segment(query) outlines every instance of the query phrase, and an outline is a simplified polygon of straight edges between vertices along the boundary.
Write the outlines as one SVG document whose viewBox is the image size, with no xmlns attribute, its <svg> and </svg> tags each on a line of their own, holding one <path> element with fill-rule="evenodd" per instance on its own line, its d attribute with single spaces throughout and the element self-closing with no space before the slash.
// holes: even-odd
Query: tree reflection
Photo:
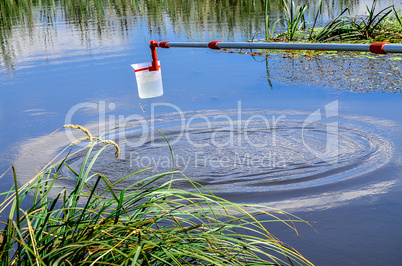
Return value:
<svg viewBox="0 0 402 266">
<path fill-rule="evenodd" d="M 197 1 L 185 0 L 35 0 L 20 0 L 18 1 L 0 1 L 0 62 L 9 70 L 13 70 L 15 62 L 22 50 L 27 50 L 32 46 L 42 46 L 46 49 L 50 49 L 56 39 L 63 35 L 70 34 L 67 30 L 80 35 L 81 45 L 91 50 L 95 43 L 100 45 L 104 42 L 117 39 L 126 41 L 132 30 L 147 30 L 151 38 L 162 38 L 172 33 L 179 38 L 201 41 L 219 39 L 227 41 L 252 39 L 260 33 L 262 37 L 264 29 L 264 22 L 265 0 L 201 0 Z M 345 0 L 341 1 L 324 0 L 324 9 L 328 12 L 323 15 L 323 19 L 336 16 L 345 5 L 351 9 L 358 4 L 359 0 Z M 269 0 L 269 8 L 270 18 L 276 20 L 283 17 L 282 10 L 278 0 Z M 318 1 L 308 1 L 313 11 Z M 304 0 L 297 0 L 296 2 L 307 2 Z"/>
</svg>

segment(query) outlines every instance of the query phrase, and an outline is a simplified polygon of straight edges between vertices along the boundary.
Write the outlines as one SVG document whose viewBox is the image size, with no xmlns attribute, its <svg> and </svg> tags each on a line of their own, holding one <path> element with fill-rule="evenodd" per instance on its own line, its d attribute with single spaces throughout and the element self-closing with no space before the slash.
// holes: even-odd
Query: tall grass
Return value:
<svg viewBox="0 0 402 266">
<path fill-rule="evenodd" d="M 0 205 L 2 215 L 8 212 L 0 234 L 0 262 L 11 265 L 255 265 L 312 265 L 302 255 L 273 236 L 262 224 L 279 222 L 295 230 L 294 223 L 303 221 L 290 214 L 274 209 L 264 211 L 255 206 L 248 206 L 232 203 L 216 196 L 201 186 L 187 179 L 183 173 L 176 171 L 155 175 L 134 183 L 119 192 L 114 186 L 145 169 L 126 177 L 113 181 L 100 174 L 90 174 L 91 168 L 99 156 L 112 142 L 94 138 L 88 133 L 88 138 L 81 139 L 90 141 L 89 147 L 80 169 L 72 169 L 67 163 L 65 159 L 44 169 L 28 184 L 18 187 L 18 178 L 14 170 L 15 187 L 9 191 L 1 195 L 7 199 Z M 67 188 L 59 183 L 61 167 L 69 167 L 76 177 L 74 186 Z M 190 182 L 197 192 L 191 192 L 173 188 L 178 180 Z M 166 178 L 165 184 L 157 186 L 156 181 Z M 106 144 L 97 151 L 95 145 Z M 28 201 L 30 208 L 22 208 Z"/>
</svg>

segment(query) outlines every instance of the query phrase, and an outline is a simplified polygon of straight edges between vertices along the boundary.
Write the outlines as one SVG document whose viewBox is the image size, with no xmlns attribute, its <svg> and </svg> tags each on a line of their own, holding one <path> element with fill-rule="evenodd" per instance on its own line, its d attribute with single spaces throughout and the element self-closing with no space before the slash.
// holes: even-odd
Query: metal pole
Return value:
<svg viewBox="0 0 402 266">
<path fill-rule="evenodd" d="M 168 44 L 168 48 L 172 47 L 189 48 L 208 48 L 208 42 L 196 42 L 190 43 L 192 42 L 187 43 L 185 42 L 169 42 Z"/>
<path fill-rule="evenodd" d="M 251 49 L 270 49 L 293 50 L 315 50 L 338 51 L 352 51 L 369 52 L 369 45 L 363 44 L 355 44 L 357 45 L 349 44 L 318 44 L 296 43 L 219 43 L 218 46 L 220 48 L 228 48 Z"/>
<path fill-rule="evenodd" d="M 388 44 L 384 46 L 384 52 L 387 53 L 402 53 L 402 45 L 400 45 Z"/>
<path fill-rule="evenodd" d="M 173 42 L 165 41 L 163 42 L 156 43 L 157 47 L 166 48 L 176 47 L 187 48 L 204 48 L 219 49 L 223 48 L 232 49 L 268 49 L 291 50 L 310 50 L 333 51 L 345 51 L 366 52 L 370 52 L 378 54 L 395 53 L 402 53 L 402 45 L 396 45 L 383 42 L 370 44 L 335 44 L 323 43 L 325 44 L 317 43 L 269 43 L 247 42 L 231 42 L 233 43 L 219 41 L 205 42 Z"/>
</svg>

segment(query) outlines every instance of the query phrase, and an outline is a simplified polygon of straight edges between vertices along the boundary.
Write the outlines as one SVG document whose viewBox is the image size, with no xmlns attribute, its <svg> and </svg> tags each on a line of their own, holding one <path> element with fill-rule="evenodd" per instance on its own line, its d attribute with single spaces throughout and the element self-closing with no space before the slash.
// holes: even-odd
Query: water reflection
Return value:
<svg viewBox="0 0 402 266">
<path fill-rule="evenodd" d="M 392 55 L 381 56 L 355 53 L 335 53 L 317 54 L 312 57 L 295 53 L 283 55 L 265 55 L 267 74 L 267 78 L 270 85 L 273 80 L 292 86 L 296 84 L 308 86 L 312 84 L 318 87 L 327 87 L 351 91 L 358 93 L 367 93 L 372 91 L 386 93 L 402 93 L 402 59 L 400 56 Z"/>
<path fill-rule="evenodd" d="M 321 211 L 348 205 L 355 201 L 371 197 L 375 195 L 386 194 L 396 185 L 397 181 L 385 181 L 361 187 L 357 189 L 345 189 L 338 191 L 328 192 L 316 194 L 311 194 L 305 197 L 297 197 L 286 200 L 277 201 L 273 201 L 263 204 L 267 207 L 273 207 L 291 212 L 302 210 L 305 211 Z"/>
<path fill-rule="evenodd" d="M 136 38 L 139 32 L 145 30 L 150 37 L 160 39 L 168 37 L 190 40 L 200 40 L 221 39 L 227 41 L 252 39 L 262 33 L 264 28 L 264 0 L 242 1 L 212 1 L 208 0 L 198 1 L 167 0 L 163 1 L 137 0 L 106 0 L 102 1 L 92 0 L 61 0 L 57 1 L 49 0 L 41 1 L 26 0 L 17 2 L 11 1 L 0 1 L 0 63 L 8 71 L 19 69 L 18 63 L 32 59 L 32 55 L 43 54 L 50 58 L 72 49 L 76 50 L 85 49 L 85 54 L 90 54 L 99 47 L 113 47 L 117 43 L 127 43 L 132 38 Z M 345 7 L 349 7 L 352 15 L 364 13 L 364 8 L 370 1 L 347 0 L 343 1 L 325 0 L 321 22 L 325 22 L 337 15 Z M 268 1 L 270 17 L 274 20 L 284 18 L 279 1 Z M 310 1 L 311 16 L 317 8 L 317 1 Z M 401 1 L 381 1 L 380 7 L 392 4 L 397 4 Z"/>
</svg>

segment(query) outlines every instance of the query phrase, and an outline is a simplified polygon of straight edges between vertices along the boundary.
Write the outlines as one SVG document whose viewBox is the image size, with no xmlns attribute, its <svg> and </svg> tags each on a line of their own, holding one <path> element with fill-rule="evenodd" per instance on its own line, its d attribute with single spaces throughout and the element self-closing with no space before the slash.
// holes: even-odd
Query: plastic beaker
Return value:
<svg viewBox="0 0 402 266">
<path fill-rule="evenodd" d="M 148 62 L 144 63 L 140 63 L 130 65 L 134 68 L 136 77 L 137 85 L 138 89 L 139 97 L 143 99 L 146 98 L 158 97 L 163 95 L 163 89 L 161 73 L 161 69 L 154 71 L 149 71 L 149 69 L 152 65 L 152 62 Z M 158 61 L 159 66 L 161 61 Z"/>
</svg>

